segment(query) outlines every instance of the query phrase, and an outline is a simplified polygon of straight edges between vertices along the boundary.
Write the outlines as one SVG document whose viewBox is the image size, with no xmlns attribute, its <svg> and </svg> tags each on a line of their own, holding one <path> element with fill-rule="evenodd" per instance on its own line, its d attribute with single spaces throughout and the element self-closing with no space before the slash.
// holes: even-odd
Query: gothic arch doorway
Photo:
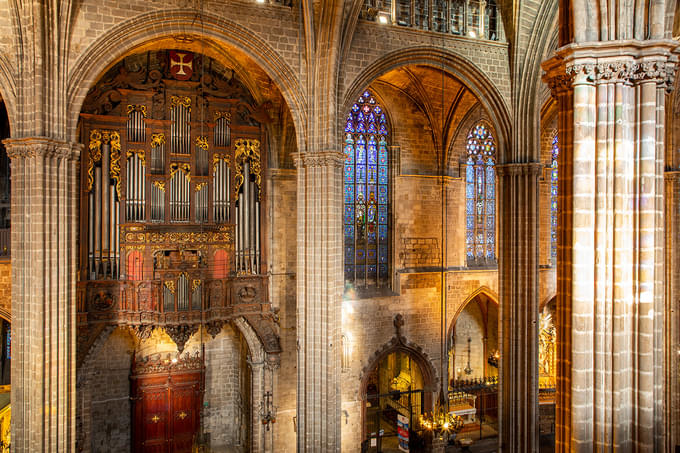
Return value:
<svg viewBox="0 0 680 453">
<path fill-rule="evenodd" d="M 386 452 L 399 451 L 399 420 L 407 420 L 409 435 L 409 451 L 414 452 L 425 451 L 425 440 L 417 434 L 421 416 L 432 408 L 432 390 L 435 386 L 434 371 L 428 361 L 418 351 L 403 344 L 397 344 L 379 354 L 365 373 L 362 384 L 363 404 L 363 436 L 362 451 L 371 452 Z"/>
<path fill-rule="evenodd" d="M 466 433 L 475 440 L 497 436 L 498 428 L 498 382 L 500 357 L 499 352 L 499 306 L 497 300 L 487 288 L 480 288 L 464 302 L 452 320 L 448 333 L 449 398 L 450 410 L 463 418 L 465 424 L 461 433 Z"/>
<path fill-rule="evenodd" d="M 449 328 L 448 338 L 450 387 L 454 385 L 454 380 L 498 377 L 498 364 L 496 355 L 499 349 L 498 326 L 498 302 L 491 294 L 484 291 L 479 291 L 469 298 L 462 306 L 454 317 Z"/>
</svg>

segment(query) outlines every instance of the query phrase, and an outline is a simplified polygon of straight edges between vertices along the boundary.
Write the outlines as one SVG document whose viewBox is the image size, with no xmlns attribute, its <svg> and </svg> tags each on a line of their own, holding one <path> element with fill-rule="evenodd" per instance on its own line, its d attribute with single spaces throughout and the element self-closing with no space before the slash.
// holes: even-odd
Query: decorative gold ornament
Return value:
<svg viewBox="0 0 680 453">
<path fill-rule="evenodd" d="M 88 177 L 87 186 L 87 190 L 88 192 L 92 190 L 94 179 L 93 171 L 95 163 L 101 161 L 101 152 L 102 136 L 100 131 L 96 129 L 92 129 L 90 132 L 89 153 L 89 157 L 87 173 Z"/>
<path fill-rule="evenodd" d="M 120 175 L 121 171 L 120 164 L 121 153 L 120 136 L 118 132 L 112 131 L 114 132 L 110 132 L 110 145 L 111 149 L 110 154 L 110 176 L 115 182 L 116 191 L 119 200 L 121 197 L 121 179 Z"/>
<path fill-rule="evenodd" d="M 197 146 L 202 149 L 207 151 L 208 149 L 208 141 L 206 136 L 197 136 L 195 140 L 196 146 Z"/>
<path fill-rule="evenodd" d="M 147 110 L 145 105 L 134 105 L 128 104 L 127 107 L 127 113 L 128 115 L 133 112 L 136 111 L 140 112 L 146 119 L 147 115 Z"/>
<path fill-rule="evenodd" d="M 144 166 L 145 166 L 145 150 L 140 149 L 138 150 L 133 149 L 129 149 L 126 154 L 127 159 L 129 159 L 134 154 L 136 154 Z"/>
<path fill-rule="evenodd" d="M 151 135 L 151 147 L 159 147 L 165 144 L 166 143 L 166 139 L 164 134 L 162 133 L 155 133 Z"/>
<path fill-rule="evenodd" d="M 230 162 L 230 155 L 227 153 L 215 153 L 213 156 L 213 161 L 212 159 L 213 167 L 213 174 L 216 172 L 217 166 L 220 160 L 224 160 L 229 166 Z"/>
<path fill-rule="evenodd" d="M 182 171 L 185 175 L 186 176 L 188 181 L 192 180 L 191 179 L 190 170 L 190 164 L 186 163 L 176 162 L 174 162 L 170 164 L 170 178 L 174 177 L 174 176 L 178 171 Z"/>
<path fill-rule="evenodd" d="M 165 182 L 163 181 L 153 181 L 153 183 L 152 184 L 160 190 L 164 192 L 165 190 Z"/>
<path fill-rule="evenodd" d="M 175 281 L 173 280 L 168 280 L 164 282 L 164 286 L 173 294 L 175 294 Z"/>
<path fill-rule="evenodd" d="M 196 291 L 197 288 L 201 286 L 201 280 L 199 279 L 194 279 L 192 282 L 192 287 L 191 289 L 192 293 Z"/>
<path fill-rule="evenodd" d="M 183 106 L 188 109 L 189 113 L 191 110 L 191 98 L 187 96 L 176 96 L 172 95 L 170 99 L 170 108 L 172 109 L 178 106 L 179 105 Z"/>
<path fill-rule="evenodd" d="M 214 121 L 216 121 L 223 118 L 224 119 L 230 124 L 231 120 L 231 113 L 227 111 L 215 111 L 214 114 Z"/>
<path fill-rule="evenodd" d="M 251 139 L 238 139 L 235 143 L 235 165 L 236 169 L 235 182 L 235 195 L 237 199 L 239 191 L 245 180 L 243 173 L 243 165 L 247 159 L 250 163 L 250 174 L 256 177 L 256 184 L 258 188 L 258 200 L 261 195 L 261 174 L 260 151 L 260 144 L 259 140 Z"/>
<path fill-rule="evenodd" d="M 195 192 L 199 192 L 200 191 L 205 187 L 207 186 L 207 182 L 204 182 L 196 184 L 195 188 Z"/>
</svg>

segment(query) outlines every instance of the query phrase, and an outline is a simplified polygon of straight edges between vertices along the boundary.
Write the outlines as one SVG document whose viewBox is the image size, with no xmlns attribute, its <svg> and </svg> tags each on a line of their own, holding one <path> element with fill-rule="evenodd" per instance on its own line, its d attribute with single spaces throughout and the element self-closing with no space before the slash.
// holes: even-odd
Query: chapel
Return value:
<svg viewBox="0 0 680 453">
<path fill-rule="evenodd" d="M 680 50 L 680 4 L 669 0 L 0 0 L 0 453 L 147 453 L 647 452 L 680 453 L 680 81 L 676 80 Z"/>
</svg>

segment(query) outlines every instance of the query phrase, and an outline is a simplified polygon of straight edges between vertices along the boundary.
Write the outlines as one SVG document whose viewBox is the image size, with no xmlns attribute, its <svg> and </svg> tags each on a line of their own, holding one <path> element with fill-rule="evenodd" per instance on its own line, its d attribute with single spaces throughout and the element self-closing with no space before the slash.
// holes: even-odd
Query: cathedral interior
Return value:
<svg viewBox="0 0 680 453">
<path fill-rule="evenodd" d="M 680 452 L 680 97 L 675 76 L 680 52 L 680 9 L 674 0 L 81 0 L 0 1 L 0 452 L 147 452 L 154 453 L 337 452 Z"/>
</svg>

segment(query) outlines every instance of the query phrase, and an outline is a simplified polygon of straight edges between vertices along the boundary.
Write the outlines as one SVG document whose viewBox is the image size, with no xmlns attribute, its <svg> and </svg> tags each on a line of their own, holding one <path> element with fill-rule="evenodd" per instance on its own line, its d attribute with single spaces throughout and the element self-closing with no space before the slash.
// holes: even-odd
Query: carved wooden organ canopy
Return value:
<svg viewBox="0 0 680 453">
<path fill-rule="evenodd" d="M 266 166 L 266 138 L 261 124 L 252 117 L 258 109 L 251 94 L 233 74 L 214 60 L 191 52 L 161 51 L 129 56 L 113 67 L 87 95 L 81 116 L 80 131 L 85 148 L 81 165 L 80 281 L 78 310 L 80 323 L 119 323 L 133 325 L 166 325 L 226 320 L 235 314 L 268 311 L 266 281 L 262 274 L 266 259 L 262 245 L 265 193 L 263 170 Z"/>
</svg>

